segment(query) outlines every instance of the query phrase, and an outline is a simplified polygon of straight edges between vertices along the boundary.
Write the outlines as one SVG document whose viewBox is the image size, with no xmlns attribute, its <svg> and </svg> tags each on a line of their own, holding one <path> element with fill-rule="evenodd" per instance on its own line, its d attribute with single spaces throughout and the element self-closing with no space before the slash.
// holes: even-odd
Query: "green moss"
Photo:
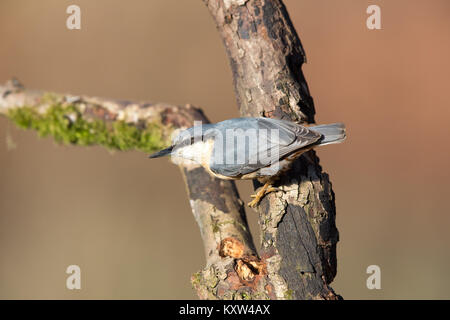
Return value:
<svg viewBox="0 0 450 320">
<path fill-rule="evenodd" d="M 294 294 L 293 290 L 289 289 L 285 291 L 284 295 L 285 299 L 290 300 L 294 299 L 293 298 L 293 292 Z"/>
<path fill-rule="evenodd" d="M 196 272 L 198 273 L 194 273 L 191 278 L 191 283 L 194 288 L 200 284 L 201 282 L 202 277 L 201 272 Z"/>
<path fill-rule="evenodd" d="M 205 283 L 208 287 L 213 289 L 214 288 L 218 285 L 219 281 L 219 279 L 216 274 L 212 273 L 208 274 L 210 275 L 206 274 L 204 277 L 205 281 Z"/>
<path fill-rule="evenodd" d="M 168 145 L 168 140 L 164 137 L 162 126 L 156 123 L 148 123 L 144 126 L 139 127 L 120 121 L 105 122 L 98 119 L 85 119 L 75 105 L 63 105 L 56 103 L 51 103 L 45 113 L 41 114 L 34 109 L 29 107 L 23 107 L 10 110 L 7 115 L 19 128 L 36 130 L 41 137 L 52 136 L 59 143 L 79 145 L 81 146 L 98 145 L 104 146 L 109 149 L 125 151 L 134 149 L 149 153 L 163 148 Z"/>
<path fill-rule="evenodd" d="M 220 227 L 229 224 L 234 224 L 240 226 L 245 230 L 245 226 L 244 226 L 241 224 L 240 224 L 234 220 L 227 220 L 229 221 L 218 222 L 214 222 L 213 225 L 213 232 L 216 233 L 220 231 Z"/>
<path fill-rule="evenodd" d="M 244 300 L 250 300 L 251 298 L 251 296 L 246 292 L 241 292 L 241 298 Z"/>
</svg>

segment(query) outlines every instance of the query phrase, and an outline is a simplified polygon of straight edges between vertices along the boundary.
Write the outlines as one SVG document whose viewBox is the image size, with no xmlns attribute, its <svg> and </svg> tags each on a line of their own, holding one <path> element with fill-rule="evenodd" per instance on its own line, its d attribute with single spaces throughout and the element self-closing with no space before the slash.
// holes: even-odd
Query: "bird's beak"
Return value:
<svg viewBox="0 0 450 320">
<path fill-rule="evenodd" d="M 162 157 L 168 155 L 172 152 L 174 146 L 171 146 L 167 148 L 157 152 L 149 156 L 149 158 L 155 158 Z"/>
</svg>

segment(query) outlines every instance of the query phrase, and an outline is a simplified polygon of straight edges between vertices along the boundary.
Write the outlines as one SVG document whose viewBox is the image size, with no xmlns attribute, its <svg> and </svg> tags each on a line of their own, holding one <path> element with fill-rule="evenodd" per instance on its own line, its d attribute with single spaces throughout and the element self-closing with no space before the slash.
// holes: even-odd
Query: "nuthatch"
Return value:
<svg viewBox="0 0 450 320">
<path fill-rule="evenodd" d="M 188 164 L 194 162 L 201 165 L 212 175 L 219 178 L 228 180 L 257 179 L 265 185 L 253 196 L 253 200 L 248 205 L 255 208 L 264 195 L 276 189 L 270 185 L 280 174 L 288 170 L 292 162 L 305 152 L 317 146 L 343 142 L 347 136 L 344 124 L 339 123 L 306 127 L 294 122 L 268 118 L 237 118 L 227 120 L 214 124 L 203 124 L 194 123 L 194 126 L 178 133 L 173 140 L 171 146 L 148 157 L 155 158 L 170 155 L 175 163 Z"/>
</svg>

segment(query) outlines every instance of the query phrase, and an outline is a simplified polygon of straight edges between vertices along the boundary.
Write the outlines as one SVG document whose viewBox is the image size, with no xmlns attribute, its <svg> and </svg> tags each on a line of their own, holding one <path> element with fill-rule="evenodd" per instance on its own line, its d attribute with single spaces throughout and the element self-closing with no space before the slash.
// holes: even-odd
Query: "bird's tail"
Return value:
<svg viewBox="0 0 450 320">
<path fill-rule="evenodd" d="M 319 142 L 319 145 L 325 145 L 330 144 L 339 143 L 343 142 L 346 138 L 346 129 L 344 124 L 342 123 L 335 123 L 333 124 L 322 125 L 312 126 L 308 128 L 312 130 L 321 133 L 323 137 Z"/>
</svg>

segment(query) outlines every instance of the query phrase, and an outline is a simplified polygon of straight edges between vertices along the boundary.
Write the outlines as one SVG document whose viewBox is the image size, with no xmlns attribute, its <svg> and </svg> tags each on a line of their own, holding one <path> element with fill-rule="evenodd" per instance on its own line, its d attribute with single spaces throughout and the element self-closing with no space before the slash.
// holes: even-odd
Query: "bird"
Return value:
<svg viewBox="0 0 450 320">
<path fill-rule="evenodd" d="M 204 124 L 197 122 L 190 128 L 182 130 L 175 135 L 170 146 L 149 156 L 149 158 L 158 158 L 170 155 L 174 163 L 184 165 L 195 163 L 204 167 L 209 174 L 220 179 L 231 180 L 257 179 L 263 186 L 252 196 L 253 200 L 247 204 L 253 208 L 257 207 L 263 197 L 270 192 L 277 191 L 273 186 L 274 182 L 291 167 L 292 163 L 304 153 L 316 147 L 343 142 L 346 138 L 346 129 L 344 123 L 338 123 L 306 126 L 293 121 L 262 117 L 243 117 L 226 120 L 211 124 Z"/>
</svg>

